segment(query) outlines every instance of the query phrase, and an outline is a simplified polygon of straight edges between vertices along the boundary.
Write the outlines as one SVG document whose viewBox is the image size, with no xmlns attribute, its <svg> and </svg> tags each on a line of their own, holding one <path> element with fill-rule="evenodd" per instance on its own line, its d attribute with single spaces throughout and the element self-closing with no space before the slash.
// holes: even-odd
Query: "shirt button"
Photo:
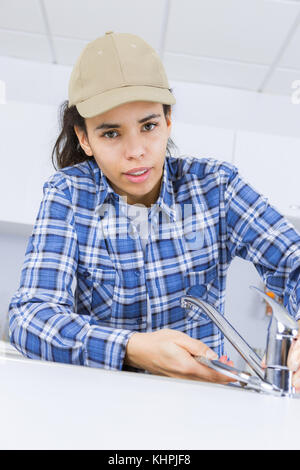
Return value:
<svg viewBox="0 0 300 470">
<path fill-rule="evenodd" d="M 138 278 L 141 274 L 142 273 L 138 270 L 137 271 L 136 269 L 135 274 Z"/>
</svg>

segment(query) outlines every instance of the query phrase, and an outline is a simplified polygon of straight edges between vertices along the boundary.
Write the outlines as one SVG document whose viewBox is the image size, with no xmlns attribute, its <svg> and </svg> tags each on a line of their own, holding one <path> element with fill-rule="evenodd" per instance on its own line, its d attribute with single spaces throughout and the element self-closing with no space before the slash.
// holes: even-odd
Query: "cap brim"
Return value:
<svg viewBox="0 0 300 470">
<path fill-rule="evenodd" d="M 128 102 L 139 101 L 148 101 L 171 105 L 176 103 L 175 98 L 169 90 L 165 88 L 159 88 L 148 86 L 125 86 L 120 88 L 110 90 L 92 97 L 80 103 L 76 104 L 77 109 L 80 115 L 85 118 L 92 117 L 103 113 L 115 107 Z"/>
</svg>

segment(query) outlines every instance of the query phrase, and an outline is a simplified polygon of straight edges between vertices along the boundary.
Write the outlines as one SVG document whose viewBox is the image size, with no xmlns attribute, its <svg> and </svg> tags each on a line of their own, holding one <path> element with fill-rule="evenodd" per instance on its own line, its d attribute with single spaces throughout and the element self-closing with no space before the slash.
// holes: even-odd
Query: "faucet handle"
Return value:
<svg viewBox="0 0 300 470">
<path fill-rule="evenodd" d="M 254 286 L 250 286 L 251 289 L 255 289 L 269 304 L 272 307 L 273 313 L 278 322 L 282 323 L 285 328 L 293 335 L 291 336 L 297 336 L 298 332 L 299 326 L 297 322 L 286 310 L 283 306 L 270 297 L 264 292 L 258 288 Z"/>
</svg>

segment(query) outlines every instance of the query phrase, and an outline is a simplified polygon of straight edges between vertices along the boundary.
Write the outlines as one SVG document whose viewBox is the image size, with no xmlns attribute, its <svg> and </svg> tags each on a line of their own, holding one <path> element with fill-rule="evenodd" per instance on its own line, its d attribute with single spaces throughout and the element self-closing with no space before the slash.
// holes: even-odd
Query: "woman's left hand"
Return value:
<svg viewBox="0 0 300 470">
<path fill-rule="evenodd" d="M 287 364 L 289 368 L 293 371 L 294 371 L 293 378 L 293 384 L 295 388 L 296 393 L 300 393 L 300 320 L 298 320 L 299 330 L 298 336 L 294 341 L 291 347 L 289 352 Z"/>
</svg>

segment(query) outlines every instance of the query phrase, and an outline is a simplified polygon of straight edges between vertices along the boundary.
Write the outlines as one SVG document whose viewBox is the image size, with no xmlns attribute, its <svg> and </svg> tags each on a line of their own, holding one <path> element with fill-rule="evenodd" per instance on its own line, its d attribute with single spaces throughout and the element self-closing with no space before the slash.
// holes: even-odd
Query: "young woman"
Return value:
<svg viewBox="0 0 300 470">
<path fill-rule="evenodd" d="M 194 356 L 201 355 L 226 361 L 223 355 L 223 339 L 218 329 L 208 319 L 180 307 L 180 298 L 187 293 L 202 297 L 224 313 L 226 274 L 230 262 L 236 255 L 253 262 L 269 288 L 282 297 L 291 314 L 298 315 L 300 300 L 299 278 L 300 262 L 300 237 L 290 224 L 259 194 L 241 179 L 236 168 L 227 163 L 205 158 L 175 158 L 171 153 L 171 105 L 175 103 L 162 63 L 156 53 L 143 39 L 131 34 L 108 32 L 85 47 L 73 69 L 69 85 L 69 99 L 62 107 L 62 129 L 53 151 L 59 168 L 44 185 L 44 195 L 27 248 L 19 287 L 9 306 L 11 343 L 27 357 L 112 369 L 140 371 L 163 375 L 224 383 L 232 380 L 196 362 Z M 290 359 L 295 381 L 299 378 L 299 345 L 296 341 Z"/>
</svg>

